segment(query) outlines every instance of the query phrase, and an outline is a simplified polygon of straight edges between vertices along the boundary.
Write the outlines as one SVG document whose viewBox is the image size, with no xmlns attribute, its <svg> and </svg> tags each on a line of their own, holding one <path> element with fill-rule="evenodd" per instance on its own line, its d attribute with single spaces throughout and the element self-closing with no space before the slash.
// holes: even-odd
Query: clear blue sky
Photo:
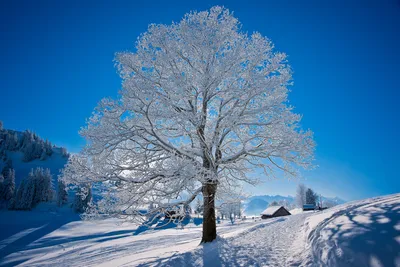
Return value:
<svg viewBox="0 0 400 267">
<path fill-rule="evenodd" d="M 114 52 L 132 50 L 137 36 L 145 31 L 150 23 L 169 23 L 180 20 L 183 15 L 191 10 L 203 10 L 215 5 L 223 5 L 232 10 L 242 23 L 245 31 L 258 31 L 267 36 L 273 41 L 277 50 L 287 53 L 294 72 L 294 86 L 289 97 L 297 112 L 304 115 L 303 126 L 314 131 L 317 144 L 317 163 L 320 167 L 315 171 L 305 174 L 305 183 L 323 194 L 351 199 L 400 192 L 399 167 L 399 110 L 397 104 L 399 100 L 400 56 L 400 1 L 306 1 L 295 0 L 291 1 L 192 1 L 125 1 L 0 1 L 0 75 L 1 105 L 0 118 L 7 128 L 22 130 L 29 128 L 56 144 L 66 146 L 71 152 L 77 152 L 85 143 L 77 133 L 100 99 L 107 96 L 116 97 L 121 83 L 113 64 Z M 252 190 L 256 194 L 293 194 L 297 182 L 274 181 Z"/>
</svg>

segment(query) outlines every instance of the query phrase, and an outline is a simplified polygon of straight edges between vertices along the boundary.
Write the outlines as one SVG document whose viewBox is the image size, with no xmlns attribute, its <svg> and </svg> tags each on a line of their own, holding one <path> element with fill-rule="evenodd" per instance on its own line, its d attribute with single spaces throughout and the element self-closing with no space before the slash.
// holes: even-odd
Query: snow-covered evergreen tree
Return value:
<svg viewBox="0 0 400 267">
<path fill-rule="evenodd" d="M 67 203 L 68 197 L 68 195 L 65 183 L 60 179 L 58 181 L 57 199 L 57 204 L 60 208 L 63 204 Z"/>
<path fill-rule="evenodd" d="M 43 202 L 47 202 L 52 200 L 54 195 L 54 191 L 52 183 L 52 176 L 49 169 L 44 169 L 39 167 L 34 170 L 32 168 L 29 178 L 33 180 L 35 184 L 35 192 L 34 196 L 33 205 L 35 205 L 38 203 Z"/>
<path fill-rule="evenodd" d="M 1 173 L 5 179 L 5 177 L 6 177 L 9 171 L 9 170 L 13 168 L 13 164 L 11 159 L 7 159 Z"/>
<path fill-rule="evenodd" d="M 311 204 L 316 205 L 317 200 L 317 196 L 311 188 L 308 188 L 306 192 L 306 204 Z"/>
<path fill-rule="evenodd" d="M 274 201 L 270 203 L 269 206 L 277 206 L 280 204 L 276 201 Z"/>
<path fill-rule="evenodd" d="M 61 152 L 62 156 L 66 158 L 69 157 L 69 153 L 68 153 L 66 148 L 62 147 L 61 148 Z"/>
<path fill-rule="evenodd" d="M 36 190 L 35 185 L 35 181 L 34 179 L 28 178 L 25 184 L 24 183 L 23 193 L 18 206 L 18 209 L 27 210 L 31 210 L 34 204 L 35 190 Z"/>
<path fill-rule="evenodd" d="M 0 201 L 3 197 L 4 183 L 4 177 L 1 173 L 0 175 Z"/>
<path fill-rule="evenodd" d="M 6 201 L 8 201 L 14 196 L 15 190 L 15 170 L 11 168 L 12 169 L 8 169 L 8 172 L 4 178 L 2 195 L 2 199 Z"/>
<path fill-rule="evenodd" d="M 284 53 L 275 52 L 269 39 L 256 32 L 250 35 L 241 30 L 241 25 L 229 10 L 221 7 L 214 7 L 207 11 L 187 13 L 180 22 L 169 25 L 150 25 L 147 32 L 139 38 L 134 52 L 118 53 L 116 59 L 123 84 L 119 100 L 105 99 L 101 101 L 81 134 L 89 143 L 80 154 L 71 157 L 62 175 L 67 182 L 80 185 L 90 183 L 100 187 L 104 181 L 109 192 L 98 203 L 96 213 L 133 219 L 142 222 L 143 218 L 138 211 L 152 202 L 159 204 L 151 213 L 155 213 L 167 208 L 191 203 L 199 193 L 203 195 L 204 209 L 202 242 L 209 242 L 216 239 L 215 201 L 222 193 L 240 190 L 240 184 L 244 182 L 255 184 L 260 180 L 253 175 L 248 175 L 255 167 L 265 171 L 265 175 L 270 176 L 273 171 L 278 170 L 290 175 L 296 175 L 297 167 L 308 168 L 312 166 L 314 144 L 311 131 L 303 131 L 300 127 L 301 116 L 294 113 L 287 100 L 288 88 L 292 83 L 291 71 Z"/>
<path fill-rule="evenodd" d="M 4 130 L 3 129 L 3 123 L 4 122 L 0 121 L 0 131 Z"/>
<path fill-rule="evenodd" d="M 25 179 L 23 180 L 22 180 L 18 187 L 17 194 L 16 192 L 15 199 L 15 203 L 13 209 L 22 209 L 23 205 L 22 201 L 23 201 L 24 190 L 25 190 L 26 179 Z"/>
</svg>

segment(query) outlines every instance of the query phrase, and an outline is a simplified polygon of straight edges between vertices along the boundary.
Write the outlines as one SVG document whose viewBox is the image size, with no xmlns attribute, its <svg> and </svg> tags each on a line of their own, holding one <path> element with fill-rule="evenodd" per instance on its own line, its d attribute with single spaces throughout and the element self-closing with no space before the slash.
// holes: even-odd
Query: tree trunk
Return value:
<svg viewBox="0 0 400 267">
<path fill-rule="evenodd" d="M 215 206 L 215 195 L 217 187 L 217 183 L 209 183 L 203 185 L 203 197 L 204 201 L 203 222 L 203 234 L 201 243 L 204 243 L 213 241 L 216 237 L 216 229 Z"/>
</svg>

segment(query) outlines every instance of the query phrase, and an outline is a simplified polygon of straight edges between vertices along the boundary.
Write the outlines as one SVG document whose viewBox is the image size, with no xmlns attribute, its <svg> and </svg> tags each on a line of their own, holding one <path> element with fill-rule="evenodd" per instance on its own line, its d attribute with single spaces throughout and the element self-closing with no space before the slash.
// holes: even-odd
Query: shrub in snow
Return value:
<svg viewBox="0 0 400 267">
<path fill-rule="evenodd" d="M 198 198 L 197 198 L 195 206 L 195 212 L 198 216 L 199 215 L 202 213 L 203 209 L 203 205 L 202 201 Z"/>
<path fill-rule="evenodd" d="M 91 188 L 88 186 L 80 186 L 82 187 L 78 187 L 76 191 L 74 203 L 74 210 L 78 213 L 82 213 L 86 211 L 89 206 L 89 202 L 90 203 L 92 199 Z"/>
</svg>

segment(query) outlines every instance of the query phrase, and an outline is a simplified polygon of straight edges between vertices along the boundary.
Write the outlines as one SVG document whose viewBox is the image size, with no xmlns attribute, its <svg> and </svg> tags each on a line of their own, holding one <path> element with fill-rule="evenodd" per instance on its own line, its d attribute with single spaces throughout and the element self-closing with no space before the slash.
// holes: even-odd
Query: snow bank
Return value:
<svg viewBox="0 0 400 267">
<path fill-rule="evenodd" d="M 0 231 L 0 265 L 15 266 L 191 266 L 400 266 L 400 194 L 348 203 L 320 212 L 306 212 L 288 216 L 256 221 L 250 220 L 240 221 L 232 225 L 228 220 L 217 225 L 219 239 L 211 244 L 199 245 L 202 231 L 201 225 L 189 224 L 183 229 L 153 229 L 136 234 L 139 226 L 129 223 L 121 223 L 117 220 L 106 220 L 94 222 L 80 221 L 76 214 L 57 211 L 43 212 L 50 207 L 45 206 L 32 212 L 0 211 L 0 228 L 7 231 Z"/>
<path fill-rule="evenodd" d="M 307 248 L 304 252 L 302 266 L 378 266 L 400 266 L 400 194 L 390 196 L 368 199 L 341 205 L 309 217 L 305 223 L 305 235 L 308 240 Z"/>
<path fill-rule="evenodd" d="M 298 214 L 303 213 L 303 210 L 300 208 L 296 208 L 289 211 L 292 215 L 294 215 Z"/>
</svg>

